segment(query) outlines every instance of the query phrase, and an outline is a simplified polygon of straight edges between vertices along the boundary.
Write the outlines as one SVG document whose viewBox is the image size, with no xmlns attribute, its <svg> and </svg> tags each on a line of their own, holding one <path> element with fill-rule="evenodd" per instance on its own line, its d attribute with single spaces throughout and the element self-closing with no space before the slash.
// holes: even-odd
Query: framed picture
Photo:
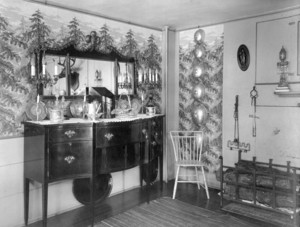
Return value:
<svg viewBox="0 0 300 227">
<path fill-rule="evenodd" d="M 248 69 L 250 62 L 250 56 L 249 51 L 246 45 L 243 44 L 239 46 L 237 53 L 237 58 L 238 64 L 240 68 L 242 71 L 246 71 Z"/>
</svg>

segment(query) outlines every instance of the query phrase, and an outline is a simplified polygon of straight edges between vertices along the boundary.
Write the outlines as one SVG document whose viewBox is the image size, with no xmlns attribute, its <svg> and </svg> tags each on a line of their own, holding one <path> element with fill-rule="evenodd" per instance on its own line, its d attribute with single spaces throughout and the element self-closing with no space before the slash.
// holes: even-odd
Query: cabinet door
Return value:
<svg viewBox="0 0 300 227">
<path fill-rule="evenodd" d="M 129 143 L 125 145 L 113 146 L 99 149 L 98 147 L 96 150 L 96 157 L 97 173 L 101 174 L 119 171 L 137 166 L 139 164 L 140 158 L 140 144 L 138 143 Z"/>
<path fill-rule="evenodd" d="M 79 141 L 81 142 L 58 143 L 50 145 L 49 150 L 49 180 L 59 179 L 78 176 L 79 175 L 87 175 L 92 173 L 92 141 Z"/>
<path fill-rule="evenodd" d="M 163 142 L 163 123 L 162 118 L 153 118 L 151 121 L 151 138 L 150 142 L 151 146 L 150 145 L 151 150 L 150 155 L 150 160 L 154 159 L 161 154 L 162 150 Z"/>
</svg>

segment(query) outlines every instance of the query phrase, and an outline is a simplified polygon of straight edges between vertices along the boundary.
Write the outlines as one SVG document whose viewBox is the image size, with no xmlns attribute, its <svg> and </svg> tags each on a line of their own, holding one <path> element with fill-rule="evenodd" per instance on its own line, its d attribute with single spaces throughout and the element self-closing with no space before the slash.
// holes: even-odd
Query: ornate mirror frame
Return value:
<svg viewBox="0 0 300 227">
<path fill-rule="evenodd" d="M 71 96 L 71 84 L 71 77 L 70 58 L 78 58 L 90 60 L 108 61 L 114 63 L 114 70 L 113 74 L 115 82 L 115 90 L 114 95 L 118 97 L 118 88 L 123 81 L 119 81 L 118 71 L 119 63 L 133 63 L 133 71 L 131 81 L 131 85 L 132 95 L 136 93 L 137 82 L 136 81 L 136 61 L 134 57 L 128 57 L 121 54 L 115 47 L 111 46 L 106 46 L 100 45 L 100 41 L 99 38 L 95 32 L 91 32 L 91 35 L 86 36 L 86 41 L 81 43 L 73 41 L 70 41 L 61 45 L 49 46 L 45 48 L 41 48 L 41 50 L 39 53 L 39 58 L 35 57 L 36 61 L 36 67 L 38 67 L 40 72 L 42 72 L 42 62 L 44 57 L 49 55 L 54 56 L 60 57 L 64 57 L 66 60 L 65 72 L 67 84 L 66 91 L 66 96 Z M 38 94 L 43 95 L 43 89 L 38 89 Z"/>
</svg>

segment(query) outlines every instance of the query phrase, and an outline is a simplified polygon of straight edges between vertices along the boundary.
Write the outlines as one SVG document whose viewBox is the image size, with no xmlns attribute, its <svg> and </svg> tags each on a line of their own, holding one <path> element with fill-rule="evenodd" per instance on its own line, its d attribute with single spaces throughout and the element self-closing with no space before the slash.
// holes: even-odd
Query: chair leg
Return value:
<svg viewBox="0 0 300 227">
<path fill-rule="evenodd" d="M 204 184 L 206 192 L 207 198 L 207 199 L 211 198 L 209 196 L 209 194 L 208 188 L 205 175 L 204 168 L 202 165 L 201 168 L 203 176 Z"/>
<path fill-rule="evenodd" d="M 195 165 L 195 170 L 197 181 L 198 188 L 200 191 L 200 179 L 198 173 L 197 167 Z"/>
<path fill-rule="evenodd" d="M 177 168 L 175 180 L 173 192 L 173 197 L 171 198 L 175 199 L 176 191 L 177 189 L 178 179 L 180 167 L 179 165 Z"/>
</svg>

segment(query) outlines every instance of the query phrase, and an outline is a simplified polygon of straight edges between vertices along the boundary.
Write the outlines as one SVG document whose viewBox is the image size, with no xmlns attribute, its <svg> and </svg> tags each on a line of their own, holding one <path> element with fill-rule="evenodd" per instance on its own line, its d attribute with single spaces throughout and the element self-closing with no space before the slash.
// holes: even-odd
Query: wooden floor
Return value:
<svg viewBox="0 0 300 227">
<path fill-rule="evenodd" d="M 153 185 L 150 190 L 149 196 L 147 196 L 147 190 L 135 189 L 108 198 L 100 204 L 96 205 L 95 213 L 96 215 L 95 222 L 99 221 L 125 211 L 147 201 L 148 199 L 152 200 L 161 197 L 166 196 L 170 197 L 172 196 L 174 180 L 164 184 L 162 192 L 158 184 Z M 218 212 L 224 212 L 220 210 L 220 201 L 219 190 L 214 189 L 210 189 L 210 200 L 206 198 L 205 190 L 202 188 L 198 191 L 196 184 L 178 184 L 176 199 L 201 207 Z M 63 214 L 48 218 L 48 227 L 86 227 L 91 225 L 91 210 L 88 206 L 84 206 L 75 210 L 70 211 Z M 263 223 L 256 220 L 243 217 L 239 217 L 239 218 L 250 221 L 254 224 L 265 227 L 270 227 L 273 226 L 266 223 Z M 42 227 L 42 221 L 27 225 L 30 227 Z"/>
</svg>

